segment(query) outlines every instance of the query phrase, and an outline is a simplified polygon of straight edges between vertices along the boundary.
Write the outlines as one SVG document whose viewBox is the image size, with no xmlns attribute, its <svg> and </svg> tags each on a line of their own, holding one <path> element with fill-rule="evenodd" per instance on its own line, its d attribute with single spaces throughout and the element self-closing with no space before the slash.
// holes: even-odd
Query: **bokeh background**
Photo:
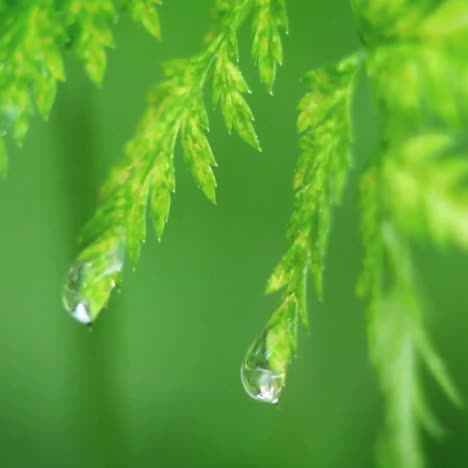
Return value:
<svg viewBox="0 0 468 468">
<path fill-rule="evenodd" d="M 218 111 L 213 112 L 211 138 L 218 161 L 218 206 L 211 206 L 197 189 L 177 153 L 177 188 L 170 220 L 161 245 L 150 231 L 137 271 L 126 271 L 122 293 L 115 295 L 91 332 L 67 317 L 61 304 L 61 287 L 67 266 L 77 252 L 76 235 L 95 207 L 97 190 L 111 166 L 122 156 L 124 142 L 131 137 L 149 87 L 161 77 L 160 61 L 196 53 L 208 28 L 211 0 L 169 0 L 161 10 L 164 39 L 160 44 L 124 17 L 116 27 L 116 48 L 110 51 L 107 75 L 101 90 L 94 87 L 74 59 L 68 58 L 66 83 L 61 88 L 49 123 L 35 121 L 22 149 L 11 148 L 10 175 L 0 185 L 0 465 L 5 468 L 210 467 L 366 468 L 374 466 L 374 443 L 383 419 L 382 399 L 366 352 L 364 305 L 353 296 L 361 252 L 356 205 L 356 175 L 375 147 L 376 117 L 364 83 L 359 91 L 355 111 L 358 138 L 354 167 L 343 206 L 337 209 L 326 277 L 326 299 L 322 304 L 310 299 L 311 331 L 300 335 L 298 359 L 294 362 L 279 408 L 255 402 L 245 395 L 239 379 L 240 363 L 247 348 L 274 309 L 277 298 L 262 295 L 266 279 L 285 248 L 284 232 L 291 207 L 291 178 L 298 151 L 295 129 L 296 105 L 304 90 L 300 78 L 309 69 L 336 60 L 357 48 L 358 42 L 348 1 L 289 1 L 290 33 L 285 40 L 285 65 L 280 69 L 274 99 L 260 86 L 247 49 L 251 30 L 244 28 L 241 62 L 254 93 L 250 100 L 264 151 L 260 155 L 233 136 L 227 136 Z M 422 276 L 432 301 L 427 323 L 463 394 L 468 396 L 466 259 L 451 250 L 438 254 L 423 246 L 417 252 Z M 433 407 L 448 430 L 443 441 L 426 440 L 429 463 L 436 468 L 466 468 L 468 464 L 468 415 L 451 407 L 429 379 L 425 378 Z"/>
</svg>

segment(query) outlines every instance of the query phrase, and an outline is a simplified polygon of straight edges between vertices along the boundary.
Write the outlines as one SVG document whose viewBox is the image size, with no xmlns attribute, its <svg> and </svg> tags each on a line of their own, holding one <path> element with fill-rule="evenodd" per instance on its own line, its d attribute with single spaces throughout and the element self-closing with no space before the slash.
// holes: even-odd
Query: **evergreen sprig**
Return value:
<svg viewBox="0 0 468 468">
<path fill-rule="evenodd" d="M 427 238 L 440 246 L 457 245 L 463 249 L 468 249 L 468 162 L 466 158 L 468 154 L 467 135 L 455 135 L 438 130 L 417 135 L 401 144 L 392 148 L 384 157 L 382 172 L 385 198 L 384 202 L 399 228 L 414 238 Z"/>
<path fill-rule="evenodd" d="M 416 265 L 411 250 L 413 241 L 429 240 L 439 245 L 455 244 L 465 249 L 468 243 L 467 204 L 467 150 L 468 68 L 466 60 L 468 29 L 466 2 L 458 0 L 428 1 L 354 0 L 352 4 L 365 51 L 327 69 L 312 72 L 307 78 L 312 89 L 300 103 L 299 128 L 302 152 L 294 178 L 295 200 L 288 232 L 289 248 L 268 282 L 267 292 L 284 291 L 280 306 L 250 349 L 243 366 L 243 380 L 247 391 L 256 398 L 275 404 L 284 385 L 287 368 L 296 348 L 296 333 L 291 333 L 291 324 L 297 325 L 298 314 L 307 323 L 304 293 L 308 268 L 314 278 L 318 297 L 322 297 L 324 260 L 330 228 L 331 206 L 339 200 L 349 163 L 350 107 L 353 93 L 353 81 L 359 61 L 363 61 L 382 116 L 382 148 L 361 176 L 361 216 L 365 255 L 357 291 L 369 301 L 369 347 L 387 402 L 386 430 L 379 445 L 380 463 L 383 467 L 421 468 L 425 466 L 422 445 L 422 428 L 433 434 L 440 434 L 442 430 L 427 405 L 420 374 L 423 364 L 453 402 L 460 404 L 460 398 L 441 359 L 431 344 L 424 325 L 425 304 L 420 293 Z"/>
<path fill-rule="evenodd" d="M 295 196 L 293 213 L 289 223 L 287 237 L 291 245 L 270 278 L 267 287 L 267 292 L 271 293 L 282 289 L 302 291 L 302 287 L 297 287 L 298 271 L 310 268 L 314 278 L 318 295 L 322 297 L 324 260 L 327 249 L 331 218 L 331 209 L 341 198 L 347 173 L 351 162 L 350 145 L 352 137 L 351 120 L 351 111 L 354 87 L 354 80 L 361 59 L 359 55 L 353 55 L 337 64 L 311 72 L 304 78 L 310 91 L 300 101 L 297 128 L 300 135 L 301 153 L 294 176 L 293 185 Z M 303 314 L 305 322 L 307 316 Z"/>
<path fill-rule="evenodd" d="M 175 189 L 174 154 L 176 142 L 180 139 L 186 163 L 192 173 L 196 183 L 211 202 L 216 202 L 216 183 L 213 170 L 216 163 L 207 135 L 209 125 L 204 96 L 207 86 L 211 84 L 214 103 L 220 107 L 228 132 L 234 130 L 241 138 L 256 149 L 260 149 L 260 144 L 252 123 L 253 114 L 245 98 L 249 88 L 239 67 L 238 34 L 241 27 L 250 16 L 255 31 L 252 50 L 254 58 L 258 65 L 260 76 L 271 91 L 276 67 L 282 59 L 280 31 L 286 28 L 286 14 L 283 0 L 218 0 L 215 10 L 218 21 L 203 50 L 191 58 L 172 61 L 164 65 L 165 81 L 155 86 L 149 96 L 148 105 L 137 127 L 136 133 L 126 147 L 126 156 L 113 171 L 101 190 L 99 203 L 95 214 L 82 233 L 81 241 L 83 248 L 71 270 L 66 286 L 67 306 L 74 316 L 77 309 L 87 309 L 87 321 L 94 320 L 107 300 L 118 277 L 113 269 L 110 282 L 102 259 L 115 257 L 108 252 L 127 250 L 130 262 L 135 266 L 140 254 L 140 247 L 145 238 L 147 212 L 149 207 L 157 237 L 161 239 L 169 214 L 172 194 Z M 87 288 L 88 283 L 93 285 L 92 295 Z M 77 280 L 76 268 L 82 272 Z M 83 264 L 90 266 L 83 271 Z M 101 287 L 99 294 L 95 289 Z"/>
<path fill-rule="evenodd" d="M 80 0 L 69 0 L 64 11 L 64 22 L 70 32 L 69 37 L 70 45 L 82 63 L 89 76 L 95 83 L 100 84 L 103 78 L 106 65 L 106 48 L 113 46 L 112 24 L 116 21 L 116 11 L 115 6 L 112 0 L 101 0 L 97 2 L 92 2 Z"/>
<path fill-rule="evenodd" d="M 290 246 L 271 276 L 267 284 L 267 294 L 283 290 L 280 305 L 258 338 L 249 350 L 244 364 L 243 379 L 248 392 L 254 397 L 274 403 L 278 401 L 279 394 L 286 383 L 287 368 L 294 354 L 296 347 L 298 318 L 307 328 L 306 285 L 309 269 L 314 279 L 318 296 L 322 296 L 323 270 L 330 229 L 332 208 L 340 200 L 351 161 L 350 146 L 352 135 L 351 112 L 356 75 L 361 61 L 361 56 L 357 54 L 343 60 L 337 64 L 310 72 L 305 79 L 310 91 L 301 99 L 297 124 L 302 150 L 295 172 L 293 186 L 295 192 L 293 212 L 288 226 L 287 237 Z M 254 359 L 264 372 L 270 372 L 282 378 L 270 382 L 270 388 L 259 378 L 255 381 L 250 375 Z M 276 338 L 282 336 L 281 341 Z"/>
<path fill-rule="evenodd" d="M 422 468 L 425 464 L 422 442 L 422 429 L 436 435 L 442 432 L 426 403 L 420 375 L 421 365 L 425 366 L 451 400 L 460 405 L 460 398 L 441 359 L 430 343 L 424 324 L 425 305 L 420 292 L 416 263 L 411 252 L 412 242 L 425 240 L 440 245 L 454 244 L 466 248 L 468 237 L 467 225 L 466 134 L 468 96 L 466 54 L 468 28 L 466 2 L 456 0 L 416 2 L 372 2 L 364 0 L 354 2 L 355 12 L 360 21 L 360 31 L 366 45 L 368 74 L 381 110 L 383 125 L 382 150 L 373 160 L 362 178 L 361 187 L 362 227 L 365 251 L 362 275 L 357 292 L 369 298 L 369 340 L 371 353 L 387 402 L 386 430 L 380 444 L 380 464 L 385 467 Z M 389 27 L 381 29 L 385 22 Z"/>
<path fill-rule="evenodd" d="M 386 409 L 386 424 L 378 445 L 379 463 L 383 468 L 397 466 L 416 468 L 425 466 L 423 453 L 421 427 L 434 436 L 443 435 L 443 430 L 428 406 L 421 380 L 421 372 L 423 366 L 438 383 L 447 396 L 456 404 L 461 405 L 461 399 L 449 376 L 446 368 L 430 341 L 424 326 L 424 316 L 425 304 L 419 291 L 419 284 L 408 238 L 399 223 L 399 217 L 390 206 L 397 207 L 402 192 L 398 192 L 398 200 L 386 198 L 390 194 L 385 187 L 390 174 L 373 166 L 364 173 L 361 182 L 362 228 L 365 251 L 362 275 L 358 284 L 358 294 L 369 299 L 368 312 L 368 326 L 370 355 L 379 377 L 382 389 L 387 400 Z"/>
<path fill-rule="evenodd" d="M 44 119 L 48 118 L 55 99 L 58 81 L 65 81 L 63 58 L 64 49 L 71 47 L 82 62 L 91 79 L 99 84 L 102 80 L 106 64 L 105 48 L 113 45 L 112 26 L 118 16 L 119 11 L 128 10 L 135 21 L 142 23 L 153 36 L 159 37 L 159 21 L 154 5 L 160 1 L 146 0 L 101 0 L 96 2 L 87 0 L 20 0 L 14 2 L 0 0 L 0 175 L 6 173 L 7 165 L 7 152 L 3 136 L 9 134 L 18 143 L 22 143 L 29 127 L 31 119 L 37 111 Z"/>
<path fill-rule="evenodd" d="M 334 205 L 339 203 L 351 161 L 353 95 L 357 73 L 363 63 L 381 114 L 382 128 L 381 146 L 360 176 L 361 229 L 365 252 L 357 292 L 368 301 L 368 329 L 370 353 L 387 403 L 385 431 L 379 445 L 381 467 L 424 468 L 423 431 L 438 435 L 442 430 L 427 404 L 420 373 L 424 367 L 453 402 L 460 405 L 460 397 L 424 326 L 425 308 L 412 244 L 428 240 L 438 246 L 468 247 L 468 132 L 468 8 L 466 0 L 351 0 L 363 51 L 307 75 L 308 92 L 299 104 L 298 130 L 302 150 L 294 176 L 294 206 L 287 233 L 289 247 L 268 281 L 267 293 L 282 291 L 281 303 L 247 353 L 241 373 L 246 390 L 255 398 L 275 404 L 286 383 L 286 375 L 297 346 L 297 330 L 300 319 L 307 327 L 306 284 L 310 272 L 318 298 L 323 296 L 323 274 Z M 249 89 L 239 64 L 238 33 L 249 19 L 253 30 L 252 55 L 262 81 L 270 93 L 283 58 L 281 35 L 287 31 L 285 0 L 215 0 L 217 22 L 201 52 L 188 59 L 175 60 L 164 65 L 165 80 L 151 91 L 148 104 L 123 158 L 103 185 L 97 210 L 81 234 L 82 250 L 70 268 L 64 290 L 65 305 L 76 319 L 86 324 L 96 319 L 120 278 L 126 256 L 135 266 L 146 234 L 147 211 L 151 216 L 158 239 L 163 235 L 175 186 L 174 157 L 176 141 L 180 141 L 186 163 L 200 189 L 211 202 L 216 203 L 215 159 L 209 141 L 205 94 L 210 91 L 223 116 L 228 132 L 234 131 L 247 143 L 260 151 L 259 141 L 253 125 L 253 114 L 246 100 Z M 19 0 L 15 2 L 0 0 L 0 174 L 7 172 L 5 133 L 21 144 L 35 113 L 47 119 L 54 103 L 58 82 L 64 80 L 63 50 L 71 49 L 82 63 L 91 80 L 100 85 L 106 68 L 106 50 L 114 44 L 112 26 L 124 11 L 156 37 L 161 35 L 156 0 Z"/>
<path fill-rule="evenodd" d="M 2 136 L 8 132 L 16 142 L 21 143 L 28 129 L 30 119 L 37 109 L 44 118 L 48 117 L 56 92 L 57 81 L 64 79 L 64 67 L 58 43 L 66 34 L 51 0 L 43 0 L 36 2 L 29 2 L 25 0 L 17 2 L 0 2 L 0 72 L 0 129 L 3 135 L 0 136 L 0 169 L 4 174 L 7 166 L 6 151 Z"/>
<path fill-rule="evenodd" d="M 468 50 L 468 29 L 466 17 L 466 2 L 458 0 L 419 2 L 403 1 L 396 12 L 398 19 L 397 23 L 399 32 L 376 38 L 376 31 L 382 32 L 377 26 L 380 22 L 376 19 L 361 31 L 364 41 L 369 40 L 367 65 L 369 74 L 373 82 L 376 97 L 386 109 L 386 138 L 394 139 L 431 127 L 438 126 L 463 130 L 468 116 L 468 90 L 466 84 L 468 76 L 468 65 L 466 61 Z M 391 19 L 381 15 L 371 2 L 364 2 L 362 8 L 358 10 L 367 16 L 371 14 L 392 24 Z M 400 24 L 405 24 L 404 30 Z"/>
</svg>

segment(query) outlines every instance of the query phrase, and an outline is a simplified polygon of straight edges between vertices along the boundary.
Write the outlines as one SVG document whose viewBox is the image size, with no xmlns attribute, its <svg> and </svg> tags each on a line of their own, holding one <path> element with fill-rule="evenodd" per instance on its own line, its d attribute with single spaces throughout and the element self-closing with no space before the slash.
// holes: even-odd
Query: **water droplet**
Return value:
<svg viewBox="0 0 468 468">
<path fill-rule="evenodd" d="M 123 249 L 118 246 L 114 246 L 108 253 L 89 260 L 79 260 L 72 264 L 68 272 L 63 289 L 63 302 L 66 309 L 73 318 L 79 322 L 87 325 L 94 321 L 102 309 L 106 304 L 113 289 L 117 284 L 123 265 Z"/>
<path fill-rule="evenodd" d="M 268 369 L 258 368 L 251 368 L 248 364 L 244 362 L 241 369 L 241 377 L 244 388 L 249 395 L 256 400 L 274 404 L 278 403 L 280 394 L 285 384 L 285 373 L 277 374 Z"/>
<path fill-rule="evenodd" d="M 251 346 L 247 353 L 241 368 L 241 378 L 245 391 L 254 399 L 272 404 L 278 403 L 281 391 L 286 386 L 286 375 L 288 366 L 296 346 L 297 320 L 296 306 L 294 302 L 287 298 L 277 311 Z"/>
<path fill-rule="evenodd" d="M 276 343 L 272 334 L 272 330 L 268 325 L 255 341 L 249 349 L 241 368 L 241 378 L 244 388 L 248 395 L 257 400 L 273 404 L 278 403 L 280 394 L 286 383 L 286 371 L 289 358 L 289 349 L 285 350 L 286 355 L 283 355 L 283 350 L 279 348 Z"/>
<path fill-rule="evenodd" d="M 285 385 L 286 372 L 286 367 L 282 361 L 276 362 L 274 355 L 279 351 L 275 347 L 275 343 L 271 343 L 271 333 L 272 329 L 267 325 L 260 335 L 254 342 L 249 349 L 241 368 L 241 379 L 245 390 L 251 397 L 257 400 L 273 404 L 278 402 L 281 391 Z"/>
<path fill-rule="evenodd" d="M 86 270 L 91 266 L 83 262 L 78 262 L 71 266 L 67 275 L 63 291 L 63 302 L 66 309 L 74 319 L 83 324 L 90 324 L 92 320 L 87 301 L 81 296 L 81 285 L 86 275 Z"/>
</svg>

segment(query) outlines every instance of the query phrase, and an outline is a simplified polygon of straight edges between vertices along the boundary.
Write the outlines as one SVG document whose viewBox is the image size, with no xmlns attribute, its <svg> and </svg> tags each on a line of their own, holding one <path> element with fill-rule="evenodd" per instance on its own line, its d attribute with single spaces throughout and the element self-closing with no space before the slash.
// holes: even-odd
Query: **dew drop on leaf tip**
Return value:
<svg viewBox="0 0 468 468">
<path fill-rule="evenodd" d="M 241 380 L 245 390 L 249 396 L 256 400 L 272 404 L 277 404 L 279 400 L 280 394 L 285 385 L 286 379 L 286 367 L 282 358 L 282 353 L 275 336 L 276 328 L 267 325 L 248 350 L 241 368 Z"/>
<path fill-rule="evenodd" d="M 244 362 L 241 369 L 241 379 L 245 390 L 249 396 L 256 400 L 272 404 L 277 404 L 279 401 L 280 394 L 284 386 L 285 378 L 285 374 L 279 374 L 275 373 L 270 370 L 261 368 L 262 367 L 253 368 Z"/>
<path fill-rule="evenodd" d="M 118 245 L 106 254 L 87 261 L 83 260 L 78 260 L 72 264 L 68 271 L 64 285 L 62 298 L 65 308 L 70 315 L 80 323 L 87 325 L 94 321 L 102 309 L 107 303 L 110 295 L 117 283 L 123 266 L 123 251 Z"/>
<path fill-rule="evenodd" d="M 64 285 L 62 298 L 64 306 L 67 311 L 74 319 L 83 324 L 88 325 L 92 322 L 89 306 L 85 298 L 82 297 L 82 291 L 81 293 L 82 284 L 86 269 L 88 268 L 86 262 L 77 262 L 72 265 L 69 270 Z"/>
</svg>

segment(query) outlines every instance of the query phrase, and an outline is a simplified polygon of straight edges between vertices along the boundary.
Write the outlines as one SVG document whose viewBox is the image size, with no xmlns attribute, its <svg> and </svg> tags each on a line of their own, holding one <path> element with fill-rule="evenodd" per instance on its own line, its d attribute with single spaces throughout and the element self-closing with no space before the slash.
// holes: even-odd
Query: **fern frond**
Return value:
<svg viewBox="0 0 468 468">
<path fill-rule="evenodd" d="M 101 84 L 106 67 L 106 48 L 114 46 L 112 27 L 117 21 L 119 12 L 128 13 L 135 22 L 140 24 L 153 36 L 159 40 L 161 31 L 158 12 L 155 6 L 161 4 L 161 0 L 101 0 L 97 2 L 86 0 L 62 0 L 61 10 L 68 33 L 71 46 L 84 66 L 91 79 L 97 84 Z"/>
<path fill-rule="evenodd" d="M 287 368 L 296 348 L 296 337 L 298 318 L 307 326 L 306 295 L 305 290 L 309 268 L 314 278 L 318 295 L 322 294 L 324 258 L 326 253 L 330 228 L 332 207 L 340 200 L 350 163 L 351 123 L 350 114 L 354 88 L 354 79 L 362 58 L 357 54 L 343 60 L 337 65 L 326 67 L 309 73 L 305 78 L 310 90 L 299 103 L 298 131 L 301 135 L 301 153 L 294 176 L 293 186 L 295 191 L 294 206 L 287 233 L 290 247 L 275 269 L 267 284 L 267 293 L 284 290 L 280 306 L 247 354 L 243 368 L 243 382 L 249 394 L 261 400 L 276 403 L 285 384 Z M 293 326 L 294 332 L 285 333 L 289 340 L 287 346 L 269 347 L 262 361 L 258 359 L 259 340 L 268 341 L 271 332 L 271 320 L 275 323 L 275 335 L 280 326 L 289 331 Z M 258 377 L 256 384 L 244 375 L 253 373 L 253 355 L 257 361 L 256 376 L 261 369 L 261 375 L 269 372 L 276 375 L 274 398 L 267 398 L 272 392 L 271 388 L 262 388 L 262 380 Z M 279 359 L 282 364 L 280 369 L 272 364 Z"/>
<path fill-rule="evenodd" d="M 369 308 L 368 322 L 369 332 L 369 345 L 372 361 L 378 373 L 382 389 L 386 397 L 386 426 L 379 443 L 379 461 L 381 467 L 423 468 L 425 464 L 422 446 L 422 430 L 434 435 L 440 435 L 443 431 L 427 404 L 425 394 L 421 384 L 422 365 L 429 372 L 449 398 L 456 404 L 461 405 L 461 399 L 449 376 L 444 364 L 431 344 L 424 327 L 424 307 L 418 293 L 413 262 L 404 238 L 386 218 L 374 211 L 375 216 L 370 216 L 370 212 L 363 219 L 363 230 L 366 234 L 366 241 L 373 243 L 368 253 L 367 267 L 364 271 L 373 288 Z M 370 198 L 374 199 L 378 178 L 370 178 L 368 173 L 361 194 L 362 202 L 366 207 Z M 376 248 L 382 255 L 372 256 Z M 381 281 L 383 277 L 387 278 L 386 282 Z M 369 255 L 373 262 L 369 264 Z"/>
<path fill-rule="evenodd" d="M 381 44 L 386 42 L 397 41 L 410 35 L 418 28 L 422 20 L 431 12 L 438 0 L 420 0 L 416 1 L 412 0 L 350 0 L 358 21 L 359 29 L 366 46 L 371 49 L 377 44 Z"/>
<path fill-rule="evenodd" d="M 281 32 L 287 32 L 288 26 L 286 11 L 285 0 L 258 0 L 256 3 L 255 15 L 253 23 L 254 37 L 252 47 L 252 53 L 254 58 L 257 63 L 261 80 L 267 87 L 271 94 L 276 75 L 276 69 L 278 65 L 282 65 L 283 59 L 283 53 L 281 37 Z"/>
<path fill-rule="evenodd" d="M 386 437 L 382 439 L 383 455 L 380 461 L 383 467 L 421 468 L 425 466 L 422 445 L 422 430 L 437 434 L 440 429 L 426 403 L 420 377 L 420 369 L 423 364 L 453 402 L 459 403 L 459 397 L 440 358 L 431 345 L 423 324 L 424 308 L 415 278 L 416 270 L 410 249 L 411 240 L 429 239 L 440 245 L 454 244 L 466 249 L 468 240 L 467 201 L 466 131 L 468 99 L 466 54 L 468 31 L 466 1 L 448 0 L 443 2 L 398 0 L 394 2 L 358 0 L 353 2 L 367 49 L 367 67 L 372 86 L 382 111 L 384 127 L 383 149 L 361 180 L 361 217 L 365 255 L 358 293 L 369 298 L 369 341 L 374 363 L 387 401 Z"/>
<path fill-rule="evenodd" d="M 283 300 L 262 331 L 250 347 L 241 368 L 241 377 L 245 390 L 251 397 L 263 402 L 273 404 L 278 403 L 281 392 L 286 383 L 286 375 L 289 364 L 296 350 L 297 332 L 297 303 L 294 295 L 287 295 Z"/>
<path fill-rule="evenodd" d="M 382 181 L 380 177 L 381 173 L 376 165 L 372 165 L 361 174 L 359 189 L 360 197 L 360 222 L 362 243 L 365 247 L 361 270 L 356 290 L 357 296 L 369 298 L 370 308 L 374 308 L 374 304 L 378 303 L 381 299 L 382 277 L 383 248 L 381 234 L 382 211 L 381 191 L 378 189 Z"/>
<path fill-rule="evenodd" d="M 161 0 L 124 0 L 124 10 L 128 9 L 132 18 L 135 22 L 140 23 L 154 38 L 161 39 L 161 29 L 158 11 L 154 6 L 163 4 Z"/>
<path fill-rule="evenodd" d="M 383 168 L 386 203 L 393 219 L 407 234 L 417 237 L 428 237 L 436 243 L 442 245 L 453 243 L 464 249 L 468 249 L 468 165 L 467 161 L 468 147 L 466 139 L 457 138 L 445 132 L 437 131 L 418 135 L 403 143 L 392 147 L 384 158 Z"/>
<path fill-rule="evenodd" d="M 65 47 L 69 46 L 74 50 L 92 80 L 98 84 L 101 83 L 106 65 L 106 48 L 113 44 L 112 27 L 117 18 L 117 9 L 112 0 L 101 0 L 97 2 L 86 0 L 39 0 L 33 1 L 22 0 L 14 2 L 0 2 L 0 174 L 6 173 L 7 164 L 6 150 L 3 136 L 8 133 L 18 143 L 22 143 L 31 119 L 37 111 L 47 120 L 55 99 L 58 81 L 65 81 L 65 75 L 62 55 Z M 127 6 L 134 20 L 141 23 L 155 36 L 159 36 L 159 21 L 154 5 L 160 2 L 155 0 L 123 0 Z"/>
<path fill-rule="evenodd" d="M 418 2 L 413 2 L 408 8 L 419 11 L 417 23 L 398 37 L 387 39 L 381 43 L 376 43 L 369 49 L 368 62 L 368 71 L 373 81 L 376 94 L 388 110 L 387 134 L 389 138 L 394 138 L 399 134 L 406 135 L 432 124 L 447 125 L 453 128 L 463 129 L 468 118 L 468 65 L 465 58 L 468 51 L 468 22 L 466 18 L 466 2 L 458 0 L 447 0 L 437 7 L 423 9 L 423 15 Z"/>
<path fill-rule="evenodd" d="M 379 463 L 383 467 L 421 468 L 425 466 L 422 445 L 422 429 L 436 436 L 443 431 L 427 405 L 420 375 L 423 364 L 453 402 L 460 404 L 460 398 L 443 363 L 433 348 L 424 327 L 424 307 L 418 293 L 413 262 L 407 243 L 396 227 L 389 220 L 394 217 L 386 207 L 385 184 L 388 175 L 374 166 L 367 170 L 361 181 L 362 228 L 366 253 L 359 291 L 369 296 L 369 345 L 372 361 L 379 375 L 382 388 L 387 400 L 386 409 L 386 427 L 379 444 Z"/>
<path fill-rule="evenodd" d="M 356 55 L 342 61 L 339 65 L 324 68 L 307 74 L 306 81 L 311 91 L 304 96 L 299 105 L 298 130 L 301 135 L 301 152 L 294 176 L 293 187 L 295 191 L 294 206 L 287 232 L 287 237 L 291 246 L 279 263 L 268 282 L 267 289 L 269 293 L 285 288 L 289 292 L 297 291 L 295 284 L 302 271 L 310 265 L 315 280 L 318 296 L 322 295 L 323 260 L 326 253 L 330 226 L 331 208 L 340 200 L 351 159 L 350 150 L 351 134 L 350 107 L 352 103 L 354 80 L 360 58 Z"/>
<path fill-rule="evenodd" d="M 57 82 L 64 79 L 64 69 L 60 49 L 60 43 L 64 38 L 64 30 L 53 7 L 53 0 L 43 0 L 36 2 L 20 1 L 8 6 L 4 5 L 0 10 L 0 29 L 2 33 L 0 37 L 0 127 L 3 132 L 9 133 L 16 142 L 21 143 L 28 129 L 30 120 L 37 109 L 44 118 L 48 117 L 56 92 Z"/>
<path fill-rule="evenodd" d="M 64 20 L 70 36 L 71 46 L 84 66 L 89 76 L 95 83 L 101 84 L 106 66 L 106 48 L 111 47 L 113 43 L 112 24 L 116 22 L 116 10 L 112 0 L 101 0 L 98 2 L 91 2 L 87 0 L 68 0 L 64 12 Z"/>
<path fill-rule="evenodd" d="M 98 258 L 106 255 L 106 248 L 124 243 L 131 263 L 135 265 L 139 257 L 141 244 L 146 236 L 146 217 L 149 204 L 157 237 L 161 239 L 170 210 L 171 196 L 175 189 L 174 152 L 176 141 L 180 138 L 186 163 L 192 173 L 196 183 L 210 201 L 215 202 L 216 184 L 213 168 L 216 164 L 207 135 L 209 125 L 203 94 L 211 80 L 214 103 L 220 106 L 228 132 L 234 130 L 242 139 L 255 148 L 260 149 L 258 138 L 252 124 L 253 114 L 244 97 L 249 90 L 238 64 L 238 31 L 255 9 L 263 11 L 262 21 L 275 25 L 279 24 L 277 0 L 221 0 L 216 3 L 217 24 L 202 52 L 188 59 L 175 60 L 164 65 L 165 81 L 155 87 L 149 97 L 148 106 L 139 123 L 135 135 L 126 147 L 126 157 L 111 174 L 101 191 L 100 202 L 94 216 L 83 232 L 82 241 L 84 247 L 77 260 L 78 264 L 91 253 Z M 103 305 L 95 304 L 92 298 L 83 293 L 81 300 L 66 308 L 73 313 L 77 306 L 86 302 L 90 320 L 95 320 Z M 111 291 L 106 289 L 108 298 Z"/>
</svg>

